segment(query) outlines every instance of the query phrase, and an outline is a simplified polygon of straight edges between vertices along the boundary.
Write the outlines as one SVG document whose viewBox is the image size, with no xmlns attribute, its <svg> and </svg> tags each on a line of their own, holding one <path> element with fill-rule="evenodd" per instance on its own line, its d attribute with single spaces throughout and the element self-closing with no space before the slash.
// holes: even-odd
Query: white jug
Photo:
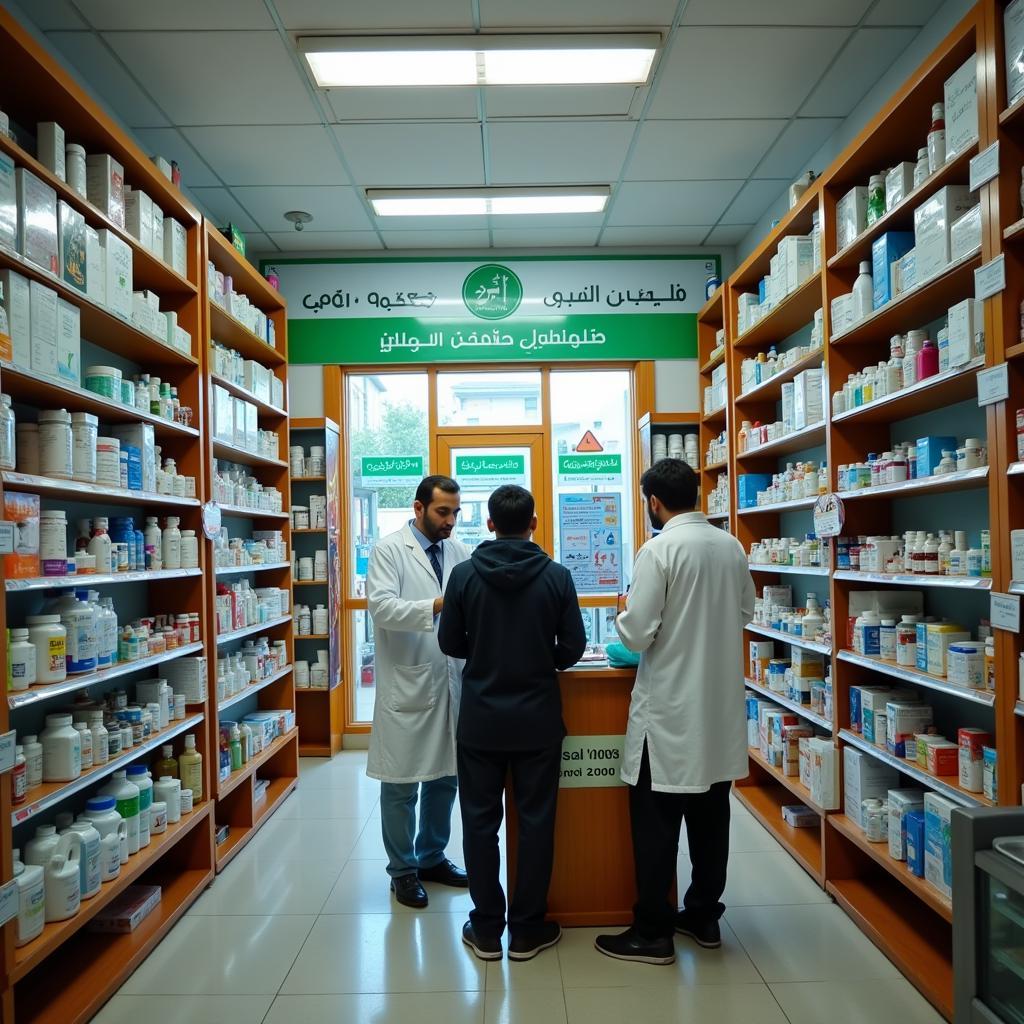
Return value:
<svg viewBox="0 0 1024 1024">
<path fill-rule="evenodd" d="M 119 876 L 121 864 L 121 845 L 124 844 L 125 860 L 127 860 L 127 824 L 122 821 L 118 829 L 103 836 L 100 842 L 100 873 L 102 882 L 106 883 L 115 879 Z"/>
<path fill-rule="evenodd" d="M 45 919 L 47 923 L 64 920 L 74 916 L 79 910 L 81 902 L 81 873 L 80 869 L 81 847 L 81 835 L 70 832 L 61 837 L 52 857 L 44 869 L 45 899 Z"/>
</svg>

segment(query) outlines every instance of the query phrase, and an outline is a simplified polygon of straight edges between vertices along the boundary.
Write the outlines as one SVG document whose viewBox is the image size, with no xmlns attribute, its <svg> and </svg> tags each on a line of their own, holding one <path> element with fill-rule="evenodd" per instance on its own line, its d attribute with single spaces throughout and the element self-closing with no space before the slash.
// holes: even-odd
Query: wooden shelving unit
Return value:
<svg viewBox="0 0 1024 1024">
<path fill-rule="evenodd" d="M 325 473 L 291 477 L 293 504 L 308 505 L 311 493 L 326 496 L 327 522 L 326 528 L 292 531 L 303 536 L 296 543 L 296 556 L 309 555 L 326 543 L 327 557 L 327 579 L 323 581 L 293 581 L 294 602 L 306 604 L 326 603 L 330 626 L 326 640 L 326 648 L 313 646 L 324 641 L 311 635 L 296 637 L 298 656 L 312 665 L 318 650 L 328 650 L 328 687 L 297 688 L 296 695 L 306 698 L 298 702 L 299 751 L 302 756 L 331 757 L 341 749 L 344 729 L 344 702 L 341 609 L 343 590 L 341 575 L 341 514 L 342 448 L 340 427 L 341 375 L 339 367 L 326 367 L 324 377 L 324 406 L 333 416 L 292 419 L 293 444 L 302 446 L 307 455 L 312 444 L 325 450 Z"/>
<path fill-rule="evenodd" d="M 291 497 L 288 456 L 289 438 L 287 358 L 287 319 L 284 301 L 255 268 L 208 222 L 203 233 L 202 278 L 207 281 L 207 262 L 232 279 L 234 291 L 245 295 L 274 324 L 275 346 L 268 343 L 218 305 L 204 286 L 203 353 L 207 408 L 212 408 L 213 386 L 223 387 L 234 397 L 256 405 L 258 428 L 277 435 L 277 457 L 258 455 L 213 436 L 212 415 L 204 457 L 207 492 L 212 495 L 217 464 L 243 465 L 264 487 L 273 487 L 282 494 L 282 511 L 273 512 L 220 503 L 222 525 L 231 537 L 250 537 L 254 531 L 281 531 L 290 561 L 216 569 L 209 574 L 206 610 L 208 632 L 214 639 L 208 664 L 210 700 L 209 744 L 212 755 L 210 771 L 214 826 L 229 825 L 229 839 L 215 849 L 215 868 L 218 872 L 245 846 L 268 816 L 266 800 L 256 803 L 255 779 L 262 770 L 278 792 L 274 807 L 297 786 L 298 768 L 297 730 L 293 728 L 224 781 L 219 777 L 220 722 L 238 720 L 256 710 L 288 710 L 295 714 L 293 617 L 291 611 L 263 622 L 217 635 L 215 603 L 218 585 L 228 586 L 247 579 L 251 587 L 268 586 L 291 592 L 292 543 L 289 512 Z M 285 641 L 288 663 L 267 678 L 255 679 L 242 691 L 226 699 L 217 699 L 218 659 L 238 651 L 245 640 L 262 636 Z M 283 386 L 283 408 L 257 399 L 248 390 L 213 372 L 212 342 L 218 342 L 267 367 Z"/>
<path fill-rule="evenodd" d="M 193 341 L 191 354 L 169 347 L 14 252 L 0 248 L 0 267 L 46 285 L 79 309 L 83 347 L 81 364 L 115 362 L 126 374 L 151 373 L 176 386 L 181 404 L 193 410 L 188 426 L 104 398 L 71 381 L 48 379 L 37 370 L 0 362 L 0 390 L 11 395 L 17 421 L 32 422 L 40 409 L 59 409 L 96 414 L 101 424 L 150 424 L 164 458 L 174 458 L 179 473 L 196 479 L 196 497 L 176 497 L 10 471 L 0 474 L 0 490 L 38 495 L 43 509 L 65 509 L 73 548 L 75 519 L 132 514 L 138 527 L 144 515 L 179 516 L 181 529 L 201 531 L 200 506 L 207 496 L 204 472 L 205 396 L 201 373 L 202 321 L 202 221 L 195 209 L 124 132 L 92 102 L 6 10 L 0 8 L 0 106 L 10 117 L 16 136 L 0 135 L 0 152 L 44 181 L 95 230 L 107 230 L 131 248 L 134 290 L 155 291 L 162 310 L 172 310 Z M 199 802 L 192 812 L 129 859 L 119 875 L 68 920 L 47 925 L 39 938 L 16 950 L 14 923 L 4 929 L 0 1016 L 5 1022 L 81 1023 L 92 1017 L 212 880 L 214 867 L 212 816 L 209 802 Z M 187 272 L 183 277 L 38 162 L 32 151 L 31 132 L 40 121 L 56 121 L 64 128 L 68 142 L 84 143 L 89 153 L 110 153 L 124 166 L 126 184 L 145 191 L 164 212 L 186 228 Z M 0 630 L 23 625 L 26 616 L 38 613 L 49 593 L 64 592 L 77 583 L 112 598 L 121 625 L 149 613 L 205 612 L 207 581 L 212 579 L 208 552 L 201 546 L 198 566 L 192 569 L 106 573 L 59 579 L 4 579 L 4 601 L 0 603 Z M 194 735 L 205 766 L 209 766 L 209 700 L 188 706 L 185 717 L 67 783 L 34 786 L 23 805 L 13 806 L 9 779 L 0 786 L 0 812 L 8 825 L 0 831 L 0 881 L 12 878 L 12 848 L 23 846 L 36 828 L 66 810 L 77 814 L 117 768 L 133 763 L 152 764 L 167 743 L 180 755 L 186 735 Z M 211 635 L 204 620 L 200 640 L 146 658 L 8 694 L 0 707 L 0 730 L 38 734 L 45 716 L 84 696 L 97 700 L 116 687 L 134 694 L 134 684 L 162 665 L 182 657 L 212 656 Z M 134 881 L 162 886 L 161 904 L 131 935 L 98 935 L 88 932 L 89 921 Z"/>
<path fill-rule="evenodd" d="M 698 401 L 702 410 L 704 390 L 712 384 L 712 375 L 716 369 L 726 363 L 728 357 L 729 331 L 726 303 L 726 286 L 722 285 L 714 293 L 699 313 L 697 322 L 698 338 L 698 360 L 700 367 L 698 385 Z M 709 496 L 715 489 L 721 476 L 731 472 L 729 457 L 711 463 L 707 462 L 709 446 L 724 431 L 728 440 L 730 427 L 727 410 L 700 416 L 698 439 L 698 453 L 700 461 L 700 508 L 707 515 Z M 712 520 L 728 527 L 729 518 L 728 514 Z M 723 332 L 724 347 L 719 351 L 719 332 Z M 726 388 L 731 394 L 731 381 Z M 725 366 L 728 380 L 729 367 Z"/>
</svg>

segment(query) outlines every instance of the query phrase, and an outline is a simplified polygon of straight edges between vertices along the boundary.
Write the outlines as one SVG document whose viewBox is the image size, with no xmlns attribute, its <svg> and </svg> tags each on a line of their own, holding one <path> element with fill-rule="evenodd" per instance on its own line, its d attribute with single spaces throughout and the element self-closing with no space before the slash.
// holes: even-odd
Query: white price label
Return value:
<svg viewBox="0 0 1024 1024">
<path fill-rule="evenodd" d="M 977 376 L 978 398 L 978 406 L 985 406 L 1007 400 L 1009 396 L 1008 366 L 1005 362 L 996 366 L 979 372 Z"/>
<path fill-rule="evenodd" d="M 1011 595 L 996 593 L 991 594 L 990 618 L 992 627 L 1015 633 L 1020 633 L 1020 597 L 1016 595 Z"/>
<path fill-rule="evenodd" d="M 593 735 L 589 736 L 566 736 L 563 741 L 560 780 L 560 788 L 607 788 L 624 786 L 619 776 L 623 760 L 625 735 Z"/>
<path fill-rule="evenodd" d="M 0 735 L 0 773 L 11 771 L 14 767 L 16 755 L 15 749 L 16 745 L 16 731 L 12 730 L 8 732 Z"/>
<path fill-rule="evenodd" d="M 15 540 L 15 525 L 13 522 L 0 520 L 0 554 L 10 554 L 14 552 Z"/>
<path fill-rule="evenodd" d="M 833 493 L 820 496 L 816 501 L 813 513 L 814 529 L 818 537 L 835 537 L 841 534 L 845 519 L 845 512 L 842 500 L 839 496 Z"/>
<path fill-rule="evenodd" d="M 1006 286 L 1005 267 L 1005 259 L 1001 253 L 999 256 L 974 271 L 975 283 L 975 299 L 982 300 L 989 298 L 1004 290 Z"/>
<path fill-rule="evenodd" d="M 997 141 L 970 160 L 969 171 L 970 190 L 975 191 L 983 185 L 997 176 L 999 172 L 999 142 Z"/>
<path fill-rule="evenodd" d="M 17 916 L 19 909 L 19 892 L 17 880 L 13 879 L 0 887 L 0 927 Z"/>
</svg>

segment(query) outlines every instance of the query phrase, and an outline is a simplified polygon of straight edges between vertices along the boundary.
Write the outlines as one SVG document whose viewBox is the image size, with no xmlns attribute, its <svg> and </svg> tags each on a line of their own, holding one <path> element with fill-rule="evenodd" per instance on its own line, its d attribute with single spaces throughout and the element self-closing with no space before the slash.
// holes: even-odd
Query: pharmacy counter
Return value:
<svg viewBox="0 0 1024 1024">
<path fill-rule="evenodd" d="M 634 869 L 629 821 L 628 790 L 619 780 L 622 749 L 635 670 L 600 667 L 578 667 L 560 675 L 564 720 L 567 728 L 556 823 L 554 870 L 549 895 L 549 916 L 564 926 L 603 926 L 631 924 L 635 892 Z M 507 828 L 507 860 L 510 880 L 514 878 L 517 825 L 510 801 Z"/>
</svg>

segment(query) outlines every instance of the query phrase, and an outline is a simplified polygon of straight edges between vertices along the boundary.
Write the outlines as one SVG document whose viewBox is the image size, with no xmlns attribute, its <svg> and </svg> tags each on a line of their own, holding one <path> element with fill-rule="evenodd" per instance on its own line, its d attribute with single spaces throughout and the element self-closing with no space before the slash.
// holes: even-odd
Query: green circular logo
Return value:
<svg viewBox="0 0 1024 1024">
<path fill-rule="evenodd" d="M 517 275 L 505 266 L 494 264 L 487 264 L 474 269 L 464 281 L 462 292 L 464 303 L 471 313 L 480 318 L 490 320 L 504 319 L 514 313 L 522 301 L 523 291 L 521 282 Z"/>
</svg>

